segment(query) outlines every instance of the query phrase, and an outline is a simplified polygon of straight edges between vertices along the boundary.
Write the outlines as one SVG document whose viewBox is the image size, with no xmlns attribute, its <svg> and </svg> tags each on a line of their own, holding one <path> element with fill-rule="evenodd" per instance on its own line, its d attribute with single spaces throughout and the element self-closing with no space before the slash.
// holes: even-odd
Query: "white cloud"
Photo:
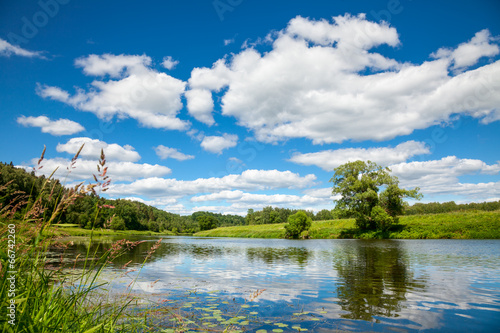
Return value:
<svg viewBox="0 0 500 333">
<path fill-rule="evenodd" d="M 420 64 L 402 63 L 384 56 L 370 49 L 382 45 L 396 46 L 400 43 L 396 29 L 384 23 L 367 22 L 364 15 L 352 16 L 346 15 L 334 17 L 332 22 L 311 20 L 300 17 L 291 20 L 286 28 L 272 36 L 272 50 L 264 53 L 248 48 L 233 56 L 216 61 L 211 68 L 193 68 L 189 82 L 190 89 L 205 89 L 218 92 L 225 88 L 221 102 L 222 115 L 235 117 L 239 124 L 253 130 L 257 139 L 266 142 L 274 142 L 291 138 L 308 138 L 316 144 L 327 143 L 338 143 L 348 140 L 386 140 L 437 124 L 447 122 L 452 114 L 470 114 L 486 123 L 500 119 L 500 61 L 455 75 L 450 75 L 450 68 L 469 65 L 476 62 L 479 56 L 494 56 L 498 47 L 487 31 L 480 32 L 468 43 L 463 44 L 452 50 L 453 56 L 443 56 Z"/>
<path fill-rule="evenodd" d="M 465 198 L 470 201 L 482 201 L 497 197 L 500 192 L 500 182 L 476 183 L 464 183 L 460 182 L 459 177 L 469 175 L 496 175 L 500 173 L 500 163 L 489 165 L 482 161 L 473 159 L 460 159 L 455 156 L 449 156 L 439 160 L 435 160 L 419 162 L 401 163 L 390 166 L 393 175 L 398 177 L 402 186 L 407 188 L 420 187 L 424 196 L 452 195 Z"/>
<path fill-rule="evenodd" d="M 483 57 L 492 57 L 500 53 L 499 45 L 489 44 L 495 41 L 495 40 L 487 29 L 477 32 L 469 42 L 460 44 L 455 50 L 444 48 L 438 50 L 433 56 L 437 58 L 446 57 L 453 61 L 453 68 L 459 70 L 476 64 L 479 59 Z"/>
<path fill-rule="evenodd" d="M 318 211 L 322 209 L 333 209 L 333 200 L 339 198 L 332 196 L 332 188 L 320 188 L 318 189 L 309 189 L 304 191 L 304 194 L 300 195 L 276 194 L 260 194 L 250 193 L 239 190 L 229 190 L 203 195 L 195 196 L 191 198 L 191 202 L 208 202 L 213 201 L 224 202 L 230 205 L 212 206 L 199 206 L 194 208 L 193 211 L 200 210 L 204 210 L 222 212 L 230 212 L 240 215 L 245 215 L 247 210 L 251 208 L 257 210 L 267 206 L 290 208 L 303 209 Z"/>
<path fill-rule="evenodd" d="M 110 189 L 109 194 L 116 196 L 131 196 L 164 197 L 170 196 L 179 197 L 205 193 L 211 193 L 232 190 L 267 190 L 287 188 L 291 189 L 296 188 L 304 188 L 313 185 L 317 177 L 311 174 L 302 177 L 298 174 L 289 171 L 267 170 L 247 170 L 239 174 L 233 174 L 218 178 L 214 177 L 210 178 L 201 178 L 189 181 L 160 178 L 156 177 L 136 180 L 130 184 L 119 184 Z"/>
<path fill-rule="evenodd" d="M 82 68 L 84 73 L 91 76 L 100 76 L 109 75 L 114 78 L 120 78 L 128 74 L 137 73 L 137 74 L 147 69 L 147 67 L 151 65 L 151 58 L 144 55 L 140 56 L 120 55 L 104 54 L 100 56 L 93 54 L 86 57 L 82 57 L 75 60 L 75 65 Z"/>
<path fill-rule="evenodd" d="M 109 120 L 115 116 L 119 118 L 133 118 L 146 127 L 176 130 L 185 130 L 189 127 L 189 123 L 176 117 L 182 107 L 181 96 L 184 92 L 186 83 L 163 73 L 158 72 L 151 68 L 151 58 L 146 56 L 118 55 L 105 54 L 100 56 L 94 55 L 77 59 L 75 65 L 83 68 L 83 72 L 88 75 L 101 76 L 109 75 L 110 80 L 94 80 L 91 84 L 91 88 L 87 91 L 80 89 L 72 96 L 67 92 L 57 87 L 39 85 L 36 93 L 45 98 L 50 98 L 70 105 L 76 109 L 92 112 L 100 118 Z"/>
<path fill-rule="evenodd" d="M 92 139 L 87 137 L 79 137 L 70 139 L 67 143 L 63 144 L 59 143 L 55 149 L 59 152 L 66 152 L 73 155 L 77 153 L 77 152 L 84 143 L 84 147 L 79 155 L 85 158 L 98 160 L 101 153 L 101 149 L 103 149 L 107 160 L 135 162 L 140 160 L 141 156 L 135 151 L 133 147 L 129 145 L 121 146 L 115 143 L 111 144 L 96 139 Z"/>
<path fill-rule="evenodd" d="M 168 56 L 164 57 L 162 62 L 162 66 L 167 69 L 170 70 L 174 69 L 179 63 L 179 61 L 178 60 L 174 60 L 171 56 Z"/>
<path fill-rule="evenodd" d="M 189 114 L 199 121 L 206 124 L 210 126 L 214 124 L 215 122 L 213 118 L 212 113 L 214 106 L 212 98 L 212 92 L 206 89 L 194 89 L 186 92 L 185 95 L 187 99 L 187 107 Z"/>
<path fill-rule="evenodd" d="M 333 198 L 317 198 L 306 195 L 265 194 L 256 194 L 239 191 L 233 191 L 239 197 L 235 198 L 225 198 L 224 192 L 219 196 L 218 194 L 205 196 L 194 197 L 192 202 L 219 201 L 226 201 L 230 205 L 221 205 L 199 206 L 194 207 L 191 211 L 207 211 L 218 212 L 226 214 L 230 212 L 237 215 L 245 215 L 249 209 L 259 210 L 267 206 L 301 209 L 316 211 L 323 209 L 333 209 Z M 218 200 L 212 200 L 218 197 Z"/>
<path fill-rule="evenodd" d="M 232 202 L 236 202 L 239 204 L 244 204 L 264 206 L 288 206 L 303 207 L 306 205 L 315 205 L 329 203 L 333 202 L 328 198 L 323 198 L 313 197 L 306 194 L 302 196 L 285 194 L 261 194 L 249 193 L 237 190 L 233 191 L 223 191 L 206 195 L 196 196 L 190 200 L 194 202 L 217 201 L 222 200 Z"/>
<path fill-rule="evenodd" d="M 194 155 L 187 155 L 180 152 L 177 149 L 168 147 L 161 145 L 158 146 L 154 148 L 157 155 L 159 157 L 162 159 L 172 158 L 181 161 L 192 159 L 194 159 Z"/>
<path fill-rule="evenodd" d="M 238 136 L 236 135 L 228 134 L 224 133 L 223 136 L 205 136 L 200 144 L 203 149 L 209 152 L 214 153 L 221 154 L 223 150 L 236 146 L 238 141 Z"/>
<path fill-rule="evenodd" d="M 37 172 L 47 176 L 57 169 L 54 177 L 63 181 L 77 181 L 88 180 L 94 183 L 92 175 L 98 173 L 96 168 L 98 161 L 96 160 L 78 159 L 70 173 L 68 173 L 68 168 L 72 162 L 68 159 L 62 158 L 54 158 L 50 159 L 46 159 L 42 162 L 43 168 Z M 127 161 L 111 162 L 105 162 L 108 169 L 107 175 L 112 179 L 112 184 L 115 182 L 125 181 L 130 182 L 141 178 L 160 177 L 171 173 L 170 169 L 164 166 L 158 165 L 132 163 Z M 38 159 L 31 160 L 32 165 L 37 165 Z M 128 196 L 131 194 L 123 193 L 122 196 Z"/>
<path fill-rule="evenodd" d="M 385 166 L 392 164 L 403 162 L 415 155 L 430 154 L 430 149 L 422 142 L 408 141 L 391 148 L 386 147 L 380 148 L 351 148 L 332 150 L 328 150 L 312 153 L 298 153 L 293 155 L 289 160 L 292 162 L 304 165 L 315 165 L 327 171 L 331 171 L 335 168 L 345 163 L 360 160 L 367 161 L 369 160 L 378 164 Z"/>
<path fill-rule="evenodd" d="M 228 85 L 231 81 L 231 78 L 233 74 L 231 70 L 226 66 L 225 61 L 222 59 L 214 63 L 211 69 L 205 68 L 194 68 L 191 73 L 191 77 L 188 82 L 189 82 L 189 86 L 193 89 L 203 89 L 207 90 L 220 91 L 223 87 Z"/>
<path fill-rule="evenodd" d="M 158 207 L 164 207 L 168 205 L 170 205 L 177 204 L 177 200 L 174 198 L 159 198 L 155 200 L 145 200 L 141 198 L 137 197 L 125 197 L 124 200 L 135 201 L 143 203 L 151 206 Z"/>
<path fill-rule="evenodd" d="M 34 117 L 30 116 L 30 117 L 21 116 L 17 118 L 17 122 L 23 126 L 32 127 L 40 127 L 42 132 L 57 136 L 66 135 L 70 135 L 86 130 L 83 126 L 76 122 L 66 119 L 51 120 L 45 116 Z"/>
<path fill-rule="evenodd" d="M 12 55 L 27 57 L 33 58 L 34 57 L 44 58 L 41 54 L 40 52 L 29 51 L 18 46 L 13 45 L 4 40 L 0 38 L 0 56 L 3 56 L 8 57 Z"/>
</svg>

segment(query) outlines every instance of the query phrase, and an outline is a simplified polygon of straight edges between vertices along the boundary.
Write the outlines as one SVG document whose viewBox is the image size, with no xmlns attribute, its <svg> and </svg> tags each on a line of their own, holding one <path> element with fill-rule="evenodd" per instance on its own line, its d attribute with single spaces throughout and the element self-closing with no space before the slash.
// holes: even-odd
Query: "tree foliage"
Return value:
<svg viewBox="0 0 500 333">
<path fill-rule="evenodd" d="M 432 214 L 445 213 L 459 211 L 494 211 L 500 209 L 500 200 L 496 201 L 477 203 L 471 203 L 457 204 L 453 201 L 441 203 L 437 202 L 425 203 L 416 203 L 413 205 L 406 208 L 405 213 L 407 215 L 428 214 Z"/>
<path fill-rule="evenodd" d="M 303 231 L 308 231 L 312 223 L 312 219 L 307 215 L 305 211 L 298 211 L 298 212 L 288 217 L 288 224 L 285 224 L 285 228 L 286 232 L 285 237 L 288 238 L 298 238 Z"/>
<path fill-rule="evenodd" d="M 398 221 L 397 216 L 403 214 L 406 204 L 403 199 L 408 198 L 420 199 L 422 196 L 419 192 L 419 188 L 415 188 L 410 190 L 403 189 L 398 186 L 399 182 L 396 176 L 390 176 L 390 169 L 382 167 L 370 161 L 366 162 L 357 160 L 359 161 L 349 162 L 338 167 L 334 171 L 334 175 L 330 181 L 333 183 L 333 195 L 340 195 L 340 199 L 336 200 L 336 205 L 338 209 L 343 210 L 347 214 L 355 217 L 357 227 L 361 229 L 372 229 L 385 230 Z"/>
<path fill-rule="evenodd" d="M 199 227 L 201 231 L 206 230 L 208 230 L 216 228 L 218 222 L 216 218 L 210 215 L 201 215 L 196 218 L 196 219 L 199 225 Z"/>
</svg>

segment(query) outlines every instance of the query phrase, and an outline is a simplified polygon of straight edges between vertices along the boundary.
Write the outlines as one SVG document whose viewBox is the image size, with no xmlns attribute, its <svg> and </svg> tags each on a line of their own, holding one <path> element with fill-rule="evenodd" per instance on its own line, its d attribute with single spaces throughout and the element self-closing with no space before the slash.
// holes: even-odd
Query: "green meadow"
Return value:
<svg viewBox="0 0 500 333">
<path fill-rule="evenodd" d="M 324 221 L 313 221 L 312 225 L 308 232 L 303 233 L 303 238 L 320 239 L 339 239 L 343 238 L 364 239 L 500 239 L 500 210 L 490 212 L 478 211 L 456 212 L 437 214 L 401 216 L 398 224 L 394 225 L 387 231 L 361 231 L 356 228 L 354 219 L 340 219 Z M 226 237 L 249 238 L 284 238 L 285 232 L 284 223 L 280 224 L 272 224 L 224 227 L 195 233 L 194 236 L 203 237 Z"/>
</svg>

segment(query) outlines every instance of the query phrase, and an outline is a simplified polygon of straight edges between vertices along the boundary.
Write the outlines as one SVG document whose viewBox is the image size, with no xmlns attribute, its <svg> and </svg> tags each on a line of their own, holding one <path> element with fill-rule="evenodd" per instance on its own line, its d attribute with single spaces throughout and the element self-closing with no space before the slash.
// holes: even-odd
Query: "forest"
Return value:
<svg viewBox="0 0 500 333">
<path fill-rule="evenodd" d="M 91 229 L 93 223 L 95 228 L 107 228 L 115 230 L 148 230 L 158 232 L 169 231 L 190 234 L 200 231 L 200 221 L 205 221 L 205 216 L 211 216 L 215 222 L 211 227 L 286 223 L 290 215 L 297 213 L 299 209 L 282 208 L 268 206 L 259 211 L 252 209 L 248 210 L 246 217 L 201 211 L 185 216 L 167 212 L 140 202 L 121 199 L 106 199 L 91 192 L 81 195 L 58 216 L 57 223 L 76 224 L 83 228 Z M 40 198 L 44 204 L 45 210 L 42 215 L 50 218 L 63 193 L 68 190 L 56 179 L 48 179 L 44 176 L 36 176 L 34 171 L 28 172 L 21 168 L 16 168 L 12 163 L 8 164 L 0 162 L 0 185 L 3 189 L 0 193 L 0 217 L 13 206 L 18 206 L 17 215 L 12 218 L 21 218 L 22 208 L 29 207 L 34 198 Z M 500 209 L 500 201 L 479 203 L 456 204 L 452 201 L 443 203 L 419 203 L 405 207 L 405 215 L 436 214 L 457 211 L 466 211 L 470 210 L 491 211 Z M 315 213 L 311 211 L 304 211 L 314 221 L 335 219 L 349 217 L 345 212 L 335 208 L 331 210 L 324 209 Z M 50 188 L 50 191 L 40 191 L 47 180 L 46 188 Z M 99 214 L 95 213 L 99 208 Z"/>
</svg>

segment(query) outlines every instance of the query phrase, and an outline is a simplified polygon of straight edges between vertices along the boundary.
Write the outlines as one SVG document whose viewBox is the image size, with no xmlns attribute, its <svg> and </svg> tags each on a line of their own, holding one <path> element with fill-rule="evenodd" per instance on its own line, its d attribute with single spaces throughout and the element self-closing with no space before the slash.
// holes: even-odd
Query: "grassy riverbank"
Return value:
<svg viewBox="0 0 500 333">
<path fill-rule="evenodd" d="M 60 225 L 51 226 L 50 229 L 51 233 L 55 236 L 88 236 L 92 233 L 93 236 L 113 236 L 118 235 L 129 236 L 138 235 L 161 236 L 173 236 L 177 234 L 167 230 L 163 232 L 144 231 L 130 230 L 118 230 L 102 229 L 100 228 L 92 230 L 82 228 L 75 224 L 58 224 Z"/>
<path fill-rule="evenodd" d="M 500 239 L 500 210 L 490 212 L 474 211 L 437 214 L 402 216 L 399 224 L 392 227 L 389 231 L 383 232 L 361 232 L 355 228 L 354 219 L 343 219 L 313 222 L 308 234 L 310 238 L 319 239 L 351 238 L 368 239 L 494 239 Z M 196 233 L 194 236 L 209 237 L 269 238 L 284 238 L 285 231 L 284 224 L 268 224 L 266 225 L 257 225 L 230 227 L 224 227 Z"/>
</svg>

